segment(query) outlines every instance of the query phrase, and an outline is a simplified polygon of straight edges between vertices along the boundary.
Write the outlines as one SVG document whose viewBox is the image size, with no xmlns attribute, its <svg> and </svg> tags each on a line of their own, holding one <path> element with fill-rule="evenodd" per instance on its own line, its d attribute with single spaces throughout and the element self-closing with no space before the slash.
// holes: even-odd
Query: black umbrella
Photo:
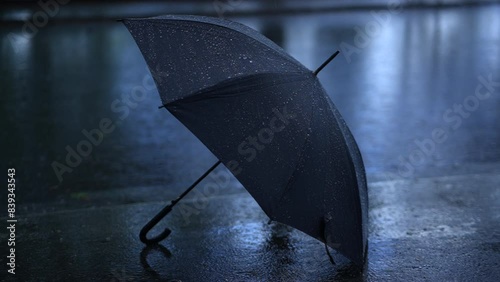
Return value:
<svg viewBox="0 0 500 282">
<path fill-rule="evenodd" d="M 334 56 L 327 61 L 315 72 L 310 71 L 271 41 L 254 30 L 238 23 L 214 18 L 193 16 L 166 16 L 153 18 L 123 20 L 137 43 L 154 77 L 163 105 L 204 143 L 220 160 L 184 193 L 163 210 L 144 227 L 139 236 L 144 243 L 155 243 L 165 238 L 171 231 L 167 230 L 153 239 L 146 238 L 147 233 L 178 201 L 219 164 L 223 163 L 251 194 L 270 219 L 289 225 L 327 244 L 358 264 L 363 264 L 367 247 L 367 192 L 365 174 L 361 156 L 355 141 L 345 122 L 315 76 Z"/>
</svg>

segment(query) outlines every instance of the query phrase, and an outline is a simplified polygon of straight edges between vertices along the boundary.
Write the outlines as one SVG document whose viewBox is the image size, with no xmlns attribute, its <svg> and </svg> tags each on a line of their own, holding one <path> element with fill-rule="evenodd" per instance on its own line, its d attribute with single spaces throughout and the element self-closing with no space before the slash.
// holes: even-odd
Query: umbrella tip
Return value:
<svg viewBox="0 0 500 282">
<path fill-rule="evenodd" d="M 318 76 L 316 75 L 337 56 L 340 52 L 338 50 L 328 58 L 321 66 L 316 69 L 313 73 L 314 76 Z"/>
</svg>

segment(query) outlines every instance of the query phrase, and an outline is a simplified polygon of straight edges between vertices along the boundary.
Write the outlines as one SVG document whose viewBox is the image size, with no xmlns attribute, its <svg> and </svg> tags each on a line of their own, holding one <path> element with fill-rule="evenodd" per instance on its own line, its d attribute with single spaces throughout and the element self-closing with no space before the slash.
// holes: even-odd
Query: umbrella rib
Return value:
<svg viewBox="0 0 500 282">
<path fill-rule="evenodd" d="M 214 85 L 209 86 L 196 91 L 184 96 L 182 98 L 165 103 L 161 106 L 159 108 L 167 107 L 173 104 L 181 102 L 190 102 L 197 99 L 203 99 L 199 96 L 215 91 L 214 90 L 220 89 L 222 85 L 226 86 L 237 81 L 245 78 L 261 76 L 268 75 L 284 75 L 295 76 L 298 78 L 288 81 L 280 82 L 284 84 L 298 82 L 300 77 L 300 81 L 309 79 L 310 73 L 298 72 L 288 72 L 284 73 L 274 72 L 263 72 L 257 74 L 236 76 L 219 82 Z M 266 87 L 274 86 L 280 84 L 277 83 L 273 85 L 267 85 Z M 224 97 L 228 97 L 230 95 L 224 95 Z M 232 95 L 236 95 L 239 93 L 231 94 Z M 241 91 L 238 92 L 241 93 Z"/>
<path fill-rule="evenodd" d="M 324 244 L 326 253 L 328 256 L 330 261 L 333 265 L 337 265 L 336 264 L 328 248 L 327 241 L 326 223 L 326 221 L 324 217 L 321 224 L 323 230 Z"/>
<path fill-rule="evenodd" d="M 338 50 L 335 52 L 324 62 L 313 72 L 314 77 L 335 58 L 340 52 Z M 298 162 L 295 167 L 293 172 L 287 183 L 283 192 L 279 199 L 281 202 L 281 200 L 284 196 L 286 191 L 287 191 L 299 164 Z M 309 134 L 304 140 L 304 142 L 301 148 L 301 150 L 299 158 L 302 158 L 303 153 L 304 149 L 306 143 L 309 138 Z M 311 115 L 313 115 L 314 102 L 313 104 L 312 102 L 311 109 Z M 310 128 L 312 123 L 312 116 L 311 119 L 309 123 L 308 128 Z"/>
<path fill-rule="evenodd" d="M 281 201 L 289 189 L 290 184 L 291 184 L 298 167 L 299 166 L 302 159 L 303 153 L 304 155 L 305 146 L 311 135 L 307 135 L 301 147 L 300 153 L 299 156 L 299 161 L 294 167 L 292 174 L 288 180 L 279 199 L 279 201 Z M 311 103 L 311 108 L 310 112 L 311 114 L 311 118 L 308 125 L 308 131 L 311 127 L 313 119 L 312 117 L 314 114 L 313 107 L 314 109 L 314 103 Z"/>
</svg>

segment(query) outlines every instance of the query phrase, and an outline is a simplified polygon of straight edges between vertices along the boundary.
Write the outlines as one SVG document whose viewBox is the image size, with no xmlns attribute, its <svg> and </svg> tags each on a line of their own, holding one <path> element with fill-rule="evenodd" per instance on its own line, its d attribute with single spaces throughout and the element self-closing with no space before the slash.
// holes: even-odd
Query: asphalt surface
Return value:
<svg viewBox="0 0 500 282">
<path fill-rule="evenodd" d="M 476 174 L 459 176 L 424 178 L 410 181 L 378 182 L 370 184 L 370 229 L 368 260 L 363 272 L 333 251 L 336 266 L 331 264 L 321 243 L 302 233 L 277 223 L 267 224 L 267 218 L 248 194 L 212 195 L 204 207 L 199 198 L 187 201 L 182 209 L 194 211 L 192 215 L 177 211 L 163 223 L 172 229 L 170 237 L 159 247 L 147 249 L 138 239 L 137 235 L 144 221 L 160 209 L 163 203 L 137 204 L 27 216 L 23 217 L 18 229 L 19 234 L 17 253 L 18 272 L 16 277 L 26 281 L 278 281 L 423 281 L 496 281 L 500 274 L 500 231 L 498 227 L 500 190 L 497 185 L 500 180 L 498 174 Z"/>
<path fill-rule="evenodd" d="M 40 29 L 30 38 L 23 35 L 23 24 L 0 25 L 1 50 L 0 77 L 2 171 L 16 168 L 17 262 L 18 275 L 10 276 L 5 268 L 0 277 L 25 281 L 111 280 L 118 281 L 178 280 L 185 281 L 263 281 L 394 280 L 495 281 L 499 280 L 500 212 L 499 164 L 500 158 L 500 86 L 487 80 L 500 81 L 500 6 L 391 11 L 254 16 L 233 18 L 262 32 L 310 69 L 315 69 L 337 48 L 342 54 L 322 71 L 319 78 L 350 127 L 363 155 L 370 184 L 370 230 L 368 264 L 362 273 L 334 252 L 336 266 L 330 265 L 322 244 L 300 233 L 275 223 L 267 225 L 267 218 L 241 185 L 233 178 L 217 190 L 207 188 L 229 172 L 220 167 L 164 222 L 174 231 L 159 250 L 144 250 L 137 236 L 142 225 L 157 211 L 217 160 L 188 130 L 166 111 L 156 109 L 161 103 L 139 50 L 123 25 L 112 21 L 65 23 L 54 22 Z M 88 156 L 67 157 L 94 129 L 107 130 L 102 140 L 95 140 Z M 2 243 L 0 261 L 6 266 L 7 244 Z M 146 90 L 140 101 L 131 96 L 138 87 Z M 1 227 L 2 242 L 7 240 L 9 233 Z M 127 113 L 115 110 L 117 106 L 128 108 Z M 5 208 L 1 215 L 4 223 L 7 215 Z M 380 28 L 369 33 L 374 24 Z M 64 164 L 69 170 L 60 172 Z"/>
</svg>

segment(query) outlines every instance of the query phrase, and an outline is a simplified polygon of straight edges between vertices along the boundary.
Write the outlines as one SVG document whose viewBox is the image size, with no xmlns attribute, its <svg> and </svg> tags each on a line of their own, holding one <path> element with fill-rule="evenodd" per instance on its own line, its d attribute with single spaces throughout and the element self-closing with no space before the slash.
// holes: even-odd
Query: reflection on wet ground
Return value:
<svg viewBox="0 0 500 282">
<path fill-rule="evenodd" d="M 216 159 L 188 130 L 166 111 L 156 109 L 161 103 L 139 50 L 123 25 L 113 22 L 49 24 L 30 39 L 22 39 L 22 25 L 0 26 L 1 50 L 1 95 L 2 157 L 5 167 L 17 168 L 17 182 L 22 199 L 19 215 L 93 207 L 80 212 L 33 217 L 25 223 L 25 247 L 39 245 L 41 241 L 54 242 L 36 250 L 33 257 L 50 255 L 58 259 L 52 263 L 70 261 L 72 266 L 54 275 L 60 279 L 70 272 L 81 278 L 92 268 L 95 279 L 112 278 L 121 275 L 138 279 L 164 277 L 194 280 L 208 276 L 216 280 L 227 278 L 281 277 L 282 281 L 307 279 L 309 273 L 315 273 L 320 280 L 350 277 L 352 271 L 341 266 L 332 270 L 320 244 L 292 230 L 265 224 L 267 220 L 236 180 L 210 199 L 211 204 L 200 214 L 170 220 L 176 229 L 167 243 L 174 259 L 165 267 L 165 252 L 150 252 L 144 269 L 137 259 L 142 248 L 136 237 L 139 228 L 160 205 L 143 203 L 169 200 L 212 164 Z M 500 81 L 500 5 L 465 9 L 407 10 L 397 13 L 357 12 L 234 18 L 262 32 L 311 69 L 315 69 L 337 48 L 343 53 L 318 76 L 351 129 L 362 152 L 370 182 L 391 180 L 372 184 L 370 258 L 368 277 L 383 279 L 402 279 L 432 272 L 428 277 L 452 275 L 460 280 L 474 274 L 495 277 L 491 267 L 498 256 L 498 191 L 496 187 L 500 149 L 500 85 L 487 80 Z M 41 266 L 25 257 L 24 264 L 41 273 L 58 268 L 58 264 Z M 111 256 L 90 263 L 103 248 Z M 194 263 L 200 269 L 186 273 L 184 262 Z M 148 268 L 155 268 L 160 276 L 149 276 Z M 454 260 L 441 258 L 446 252 L 454 254 Z M 56 244 L 63 244 L 70 252 L 64 254 Z M 454 269 L 469 271 L 459 277 Z M 97 130 L 107 132 L 100 139 Z M 201 242 L 194 250 L 193 242 Z M 223 168 L 214 174 L 226 173 Z"/>
</svg>

